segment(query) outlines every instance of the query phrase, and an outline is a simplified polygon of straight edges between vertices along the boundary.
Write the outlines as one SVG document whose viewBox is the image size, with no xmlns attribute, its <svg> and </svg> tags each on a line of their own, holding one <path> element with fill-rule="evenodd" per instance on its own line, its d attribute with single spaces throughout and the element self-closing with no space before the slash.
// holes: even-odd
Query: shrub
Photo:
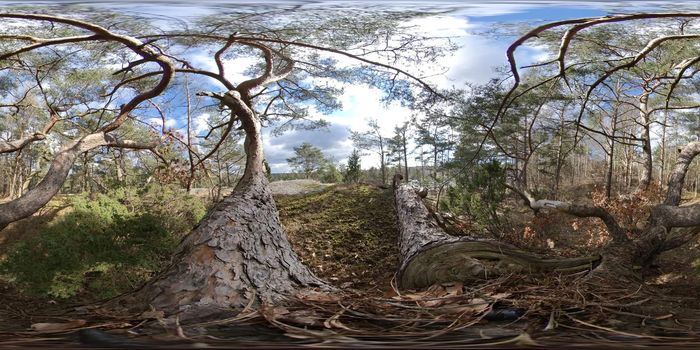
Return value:
<svg viewBox="0 0 700 350">
<path fill-rule="evenodd" d="M 488 230 L 495 234 L 500 230 L 500 219 L 498 213 L 498 209 L 505 196 L 505 170 L 497 160 L 490 160 L 475 167 L 469 172 L 463 173 L 456 177 L 455 186 L 447 188 L 447 201 L 444 209 L 452 211 L 462 211 L 466 213 L 478 227 Z"/>
<path fill-rule="evenodd" d="M 39 235 L 19 242 L 5 260 L 0 263 L 0 271 L 10 276 L 20 289 L 31 294 L 48 296 L 56 298 L 70 298 L 79 294 L 87 298 L 107 298 L 133 289 L 142 283 L 167 262 L 181 235 L 202 218 L 205 210 L 204 205 L 196 199 L 177 189 L 155 185 L 141 190 L 130 188 L 119 189 L 106 194 L 99 194 L 92 199 L 82 195 L 71 199 L 72 210 L 68 214 L 49 223 Z"/>
</svg>

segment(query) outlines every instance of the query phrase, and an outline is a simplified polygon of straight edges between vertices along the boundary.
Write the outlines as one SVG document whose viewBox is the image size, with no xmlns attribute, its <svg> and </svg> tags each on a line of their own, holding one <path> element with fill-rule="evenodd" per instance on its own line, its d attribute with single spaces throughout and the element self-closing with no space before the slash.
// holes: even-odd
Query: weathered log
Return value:
<svg viewBox="0 0 700 350">
<path fill-rule="evenodd" d="M 398 286 L 402 289 L 415 289 L 424 288 L 436 283 L 460 281 L 467 282 L 474 282 L 512 273 L 528 273 L 558 271 L 563 272 L 575 272 L 593 269 L 601 260 L 600 256 L 590 256 L 577 258 L 549 259 L 523 251 L 511 245 L 492 240 L 484 240 L 467 237 L 457 237 L 449 235 L 437 224 L 413 187 L 395 180 L 394 194 L 399 226 L 399 241 L 400 265 L 397 277 Z"/>
</svg>

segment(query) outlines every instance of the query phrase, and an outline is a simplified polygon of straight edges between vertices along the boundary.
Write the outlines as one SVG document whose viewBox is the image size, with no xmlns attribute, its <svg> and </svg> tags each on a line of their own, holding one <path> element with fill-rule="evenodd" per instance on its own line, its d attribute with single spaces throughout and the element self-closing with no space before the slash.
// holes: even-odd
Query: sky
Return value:
<svg viewBox="0 0 700 350">
<path fill-rule="evenodd" d="M 187 1 L 151 1 L 136 2 L 91 1 L 89 5 L 166 18 L 187 21 L 200 16 L 224 11 L 228 8 L 247 8 L 253 11 L 261 11 L 271 6 L 300 6 L 310 8 L 347 7 L 352 8 L 397 8 L 423 9 L 448 8 L 454 10 L 448 14 L 419 20 L 415 23 L 426 33 L 438 36 L 446 35 L 454 37 L 460 48 L 451 57 L 447 57 L 440 62 L 447 70 L 446 74 L 433 77 L 428 80 L 439 88 L 460 87 L 467 83 L 483 83 L 495 76 L 492 69 L 506 64 L 505 50 L 515 38 L 478 34 L 504 23 L 525 23 L 534 24 L 570 18 L 598 16 L 632 10 L 636 11 L 697 9 L 700 5 L 693 1 L 543 1 L 385 1 L 381 2 L 353 1 L 225 1 L 221 0 Z M 293 155 L 293 147 L 308 142 L 321 149 L 329 157 L 340 163 L 345 163 L 353 148 L 352 143 L 349 139 L 350 131 L 367 131 L 367 118 L 376 118 L 385 136 L 391 136 L 394 126 L 401 124 L 413 115 L 412 111 L 395 103 L 384 105 L 380 100 L 379 90 L 367 86 L 354 85 L 344 87 L 344 93 L 340 97 L 343 109 L 322 117 L 330 123 L 329 127 L 316 130 L 304 130 L 290 131 L 275 137 L 267 130 L 264 135 L 266 157 L 274 173 L 291 171 L 285 160 Z M 536 47 L 522 47 L 517 54 L 518 61 L 524 64 L 542 59 L 546 53 Z M 0 2 L 5 5 L 58 4 L 77 4 L 81 2 L 55 0 L 47 1 Z M 378 156 L 368 153 L 362 159 L 363 169 L 379 165 Z M 244 78 L 238 70 L 230 69 L 233 80 Z M 196 119 L 200 128 L 204 127 L 205 116 L 200 115 Z M 239 63 L 230 62 L 231 66 L 244 66 Z M 180 126 L 177 121 L 170 121 L 171 125 Z M 409 71 L 414 67 L 402 67 Z M 436 73 L 442 69 L 435 66 Z"/>
</svg>

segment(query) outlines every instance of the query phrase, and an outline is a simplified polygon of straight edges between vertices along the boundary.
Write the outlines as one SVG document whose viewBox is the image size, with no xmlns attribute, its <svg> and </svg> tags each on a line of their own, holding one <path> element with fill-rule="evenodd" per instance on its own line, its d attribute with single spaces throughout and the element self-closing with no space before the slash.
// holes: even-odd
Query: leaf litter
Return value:
<svg viewBox="0 0 700 350">
<path fill-rule="evenodd" d="M 619 285 L 619 281 L 599 281 L 580 273 L 575 274 L 502 276 L 476 285 L 465 285 L 461 282 L 441 283 L 421 291 L 398 291 L 393 285 L 393 274 L 398 263 L 396 256 L 396 231 L 391 192 L 371 186 L 333 186 L 320 192 L 300 196 L 285 196 L 278 198 L 281 217 L 296 250 L 314 272 L 344 289 L 333 292 L 303 290 L 283 305 L 264 305 L 260 308 L 248 307 L 230 318 L 194 324 L 165 324 L 161 310 L 147 311 L 130 319 L 107 322 L 98 315 L 83 316 L 90 311 L 86 308 L 64 314 L 60 322 L 48 322 L 58 316 L 47 316 L 47 322 L 35 322 L 27 331 L 0 333 L 0 346 L 59 344 L 67 338 L 53 337 L 83 329 L 113 330 L 104 334 L 129 340 L 137 335 L 141 342 L 157 345 L 263 347 L 287 347 L 326 346 L 400 348 L 469 348 L 539 346 L 568 346 L 574 343 L 592 346 L 633 346 L 672 345 L 677 348 L 697 348 L 700 344 L 697 332 L 700 320 L 675 300 L 651 291 Z"/>
</svg>

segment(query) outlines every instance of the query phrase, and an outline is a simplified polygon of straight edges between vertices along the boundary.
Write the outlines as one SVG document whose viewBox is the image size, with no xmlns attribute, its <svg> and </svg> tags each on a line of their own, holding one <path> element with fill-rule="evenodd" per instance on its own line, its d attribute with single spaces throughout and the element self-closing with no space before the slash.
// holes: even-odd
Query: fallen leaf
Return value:
<svg viewBox="0 0 700 350">
<path fill-rule="evenodd" d="M 309 301 L 326 302 L 336 302 L 341 300 L 340 296 L 333 294 L 325 292 L 320 292 L 312 290 L 304 290 L 295 295 L 300 299 Z"/>
<path fill-rule="evenodd" d="M 340 314 L 336 314 L 324 321 L 324 326 L 327 328 L 337 328 L 346 330 L 350 331 L 354 330 L 350 328 L 345 325 L 339 320 Z"/>
<path fill-rule="evenodd" d="M 285 315 L 289 313 L 289 310 L 283 306 L 276 306 L 272 307 L 268 305 L 266 305 L 261 308 L 260 307 L 260 311 L 265 318 L 269 320 L 271 319 L 273 320 Z"/>
<path fill-rule="evenodd" d="M 139 316 L 139 318 L 144 319 L 162 319 L 166 316 L 165 315 L 164 311 L 158 310 L 151 310 L 143 312 Z"/>
<path fill-rule="evenodd" d="M 275 318 L 278 320 L 283 322 L 287 322 L 292 324 L 304 326 L 312 326 L 316 327 L 321 325 L 321 318 L 315 311 L 311 310 L 298 310 L 285 314 L 281 317 Z"/>
<path fill-rule="evenodd" d="M 422 307 L 434 307 L 443 305 L 445 302 L 444 300 L 440 299 L 433 299 L 435 300 L 418 301 L 418 305 L 419 305 Z"/>
<path fill-rule="evenodd" d="M 521 347 L 538 347 L 541 345 L 535 341 L 528 333 L 521 333 L 521 334 L 514 338 L 512 340 L 515 345 Z"/>
<path fill-rule="evenodd" d="M 479 314 L 485 311 L 489 308 L 489 304 L 472 304 L 470 305 L 466 305 L 446 308 L 440 309 L 443 313 L 467 314 L 474 315 Z"/>
<path fill-rule="evenodd" d="M 79 319 L 68 322 L 60 323 L 35 323 L 30 326 L 31 330 L 38 332 L 48 333 L 49 332 L 58 332 L 76 328 L 80 327 L 86 324 L 86 320 Z"/>
<path fill-rule="evenodd" d="M 445 290 L 449 296 L 455 296 L 462 295 L 463 293 L 463 283 L 461 282 L 457 282 L 449 286 L 445 286 Z"/>
<path fill-rule="evenodd" d="M 511 293 L 503 292 L 505 293 L 499 293 L 491 295 L 488 296 L 491 298 L 497 300 L 503 299 L 507 298 L 511 296 Z"/>
</svg>

